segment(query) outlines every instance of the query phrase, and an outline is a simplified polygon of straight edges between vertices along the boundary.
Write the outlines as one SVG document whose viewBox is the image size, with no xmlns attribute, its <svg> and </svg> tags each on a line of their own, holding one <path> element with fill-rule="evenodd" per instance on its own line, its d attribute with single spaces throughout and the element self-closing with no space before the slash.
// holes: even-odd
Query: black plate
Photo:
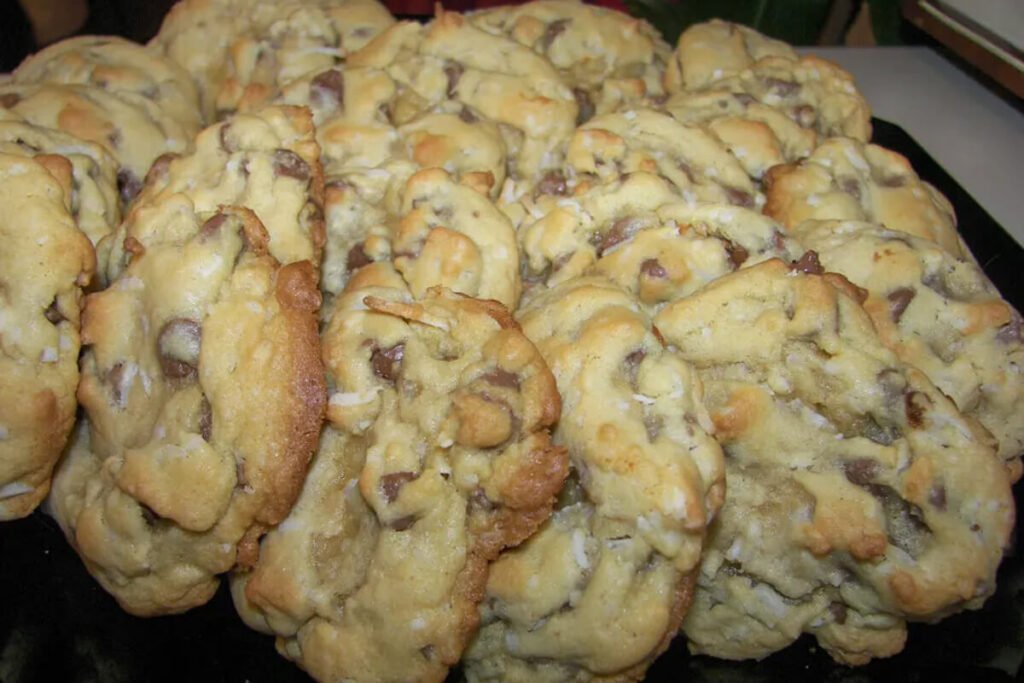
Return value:
<svg viewBox="0 0 1024 683">
<path fill-rule="evenodd" d="M 38 512 L 27 519 L 0 525 L 0 683 L 123 681 L 187 681 L 276 682 L 309 680 L 299 669 L 275 653 L 272 639 L 245 628 L 236 615 L 226 588 L 222 588 L 210 604 L 180 616 L 145 619 L 130 617 L 90 578 L 53 521 Z M 1024 652 L 1024 559 L 1018 554 L 1007 557 L 999 572 L 999 589 L 982 610 L 958 615 L 935 625 L 911 625 L 908 646 L 899 656 L 854 669 L 836 665 L 807 638 L 760 662 L 735 663 L 688 655 L 681 639 L 651 668 L 648 681 L 829 681 L 838 682 L 958 680 L 983 682 L 1013 680 L 1020 670 Z M 1020 311 L 1023 292 L 1014 277 L 1024 270 L 1024 251 L 901 127 L 875 119 L 875 142 L 906 155 L 920 175 L 940 189 L 955 206 L 963 235 L 979 262 L 1006 298 Z M 1017 548 L 1022 547 L 1020 526 L 1016 530 Z M 1022 486 L 1015 491 L 1020 509 Z"/>
</svg>

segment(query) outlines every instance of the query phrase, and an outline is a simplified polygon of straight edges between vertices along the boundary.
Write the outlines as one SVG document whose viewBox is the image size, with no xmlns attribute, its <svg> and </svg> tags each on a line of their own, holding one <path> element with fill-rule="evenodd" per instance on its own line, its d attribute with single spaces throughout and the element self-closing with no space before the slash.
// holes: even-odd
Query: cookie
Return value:
<svg viewBox="0 0 1024 683">
<path fill-rule="evenodd" d="M 853 77 L 834 63 L 808 54 L 796 60 L 779 57 L 766 57 L 734 75 L 712 83 L 709 87 L 718 90 L 724 89 L 737 94 L 749 96 L 764 104 L 778 109 L 805 128 L 813 129 L 823 136 L 843 136 L 866 142 L 871 139 L 871 109 L 856 87 Z"/>
<path fill-rule="evenodd" d="M 199 86 L 204 113 L 208 120 L 221 119 L 240 108 L 248 110 L 264 104 L 289 82 L 311 72 L 317 72 L 337 66 L 348 53 L 363 46 L 368 40 L 394 22 L 389 12 L 375 0 L 318 0 L 314 2 L 260 2 L 256 0 L 183 0 L 172 8 L 150 46 L 183 66 Z"/>
<path fill-rule="evenodd" d="M 810 632 L 837 662 L 854 665 L 901 651 L 907 621 L 934 621 L 963 609 L 978 608 L 995 589 L 996 573 L 1014 523 L 1014 505 L 1007 471 L 989 444 L 989 435 L 972 419 L 964 416 L 919 370 L 901 362 L 882 342 L 858 301 L 865 294 L 840 275 L 823 272 L 812 251 L 790 266 L 776 259 L 722 277 L 699 292 L 666 306 L 654 320 L 666 341 L 699 369 L 717 438 L 725 451 L 729 496 L 711 530 L 694 602 L 682 625 L 692 651 L 730 659 L 762 658 Z"/>
<path fill-rule="evenodd" d="M 727 205 L 691 205 L 680 200 L 670 183 L 655 175 L 637 171 L 616 182 L 594 186 L 573 197 L 538 203 L 532 208 L 542 216 L 531 223 L 528 219 L 519 230 L 524 257 L 524 278 L 531 291 L 528 298 L 536 295 L 535 289 L 552 287 L 585 274 L 600 274 L 632 292 L 651 312 L 667 301 L 689 294 L 714 279 L 737 268 L 772 257 L 799 256 L 799 247 L 794 246 L 775 222 L 755 211 Z"/>
<path fill-rule="evenodd" d="M 309 111 L 294 107 L 268 107 L 256 113 L 237 116 L 228 121 L 207 128 L 195 139 L 195 152 L 185 156 L 168 155 L 157 160 L 147 176 L 143 190 L 114 238 L 108 266 L 110 280 L 117 278 L 133 257 L 132 246 L 126 241 L 133 237 L 145 243 L 144 233 L 166 227 L 163 223 L 149 221 L 148 212 L 160 212 L 177 197 L 185 196 L 193 213 L 215 212 L 219 206 L 245 206 L 252 210 L 268 232 L 270 254 L 283 265 L 306 260 L 318 267 L 324 239 L 323 210 L 323 176 Z"/>
<path fill-rule="evenodd" d="M 99 278 L 94 279 L 93 284 L 103 285 L 103 275 L 106 270 L 106 254 L 109 250 L 109 239 L 105 240 L 118 226 L 121 216 L 117 193 L 117 163 L 103 148 L 57 130 L 38 127 L 12 117 L 8 120 L 0 120 L 0 153 L 17 156 L 32 157 L 42 154 L 62 156 L 71 163 L 70 185 L 65 189 L 70 192 L 69 201 L 71 214 L 77 226 L 90 240 L 96 249 L 96 272 Z"/>
<path fill-rule="evenodd" d="M 201 128 L 202 120 L 197 90 L 189 75 L 174 62 L 138 44 L 116 36 L 79 36 L 55 43 L 25 59 L 13 73 L 14 83 L 30 84 L 54 83 L 92 85 L 115 96 L 127 93 L 140 96 L 154 103 L 157 108 L 182 124 L 191 136 Z"/>
<path fill-rule="evenodd" d="M 681 34 L 672 58 L 668 63 L 664 79 L 666 91 L 674 92 L 704 88 L 714 82 L 736 74 L 752 66 L 759 60 L 766 57 L 778 57 L 796 61 L 799 57 L 792 47 L 781 41 L 773 39 L 745 26 L 716 19 L 691 26 Z"/>
<path fill-rule="evenodd" d="M 876 145 L 865 145 L 851 139 L 833 138 L 823 142 L 806 160 L 772 169 L 765 179 L 765 189 L 768 199 L 764 211 L 791 229 L 807 219 L 860 220 L 879 223 L 892 230 L 904 232 L 933 241 L 956 258 L 969 254 L 957 231 L 955 214 L 948 200 L 932 186 L 919 178 L 904 156 Z"/>
<path fill-rule="evenodd" d="M 324 352 L 332 384 L 328 427 L 302 494 L 291 515 L 264 539 L 253 571 L 236 576 L 232 592 L 243 618 L 252 626 L 278 636 L 278 651 L 302 665 L 316 680 L 442 681 L 476 628 L 488 563 L 503 548 L 527 538 L 549 515 L 567 468 L 564 450 L 551 446 L 546 430 L 559 418 L 559 399 L 550 371 L 504 307 L 495 302 L 468 298 L 437 287 L 418 300 L 400 288 L 399 276 L 382 263 L 363 270 L 338 302 L 324 337 Z"/>
<path fill-rule="evenodd" d="M 0 312 L 0 407 L 0 521 L 28 516 L 47 494 L 53 468 L 65 444 L 75 418 L 82 288 L 89 283 L 95 267 L 94 251 L 87 237 L 77 228 L 71 212 L 72 165 L 66 158 L 54 155 L 16 156 L 0 152 L 0 203 L 5 209 L 0 225 Z"/>
<path fill-rule="evenodd" d="M 78 394 L 89 425 L 54 476 L 52 511 L 90 572 L 124 609 L 139 616 L 181 612 L 207 602 L 217 589 L 220 573 L 254 560 L 259 535 L 285 518 L 298 494 L 318 438 L 327 398 L 316 323 L 320 299 L 313 265 L 304 261 L 282 266 L 268 253 L 269 233 L 255 213 L 244 207 L 198 210 L 188 195 L 180 192 L 151 203 L 139 202 L 129 221 L 132 259 L 121 276 L 107 289 L 89 297 L 83 316 L 82 378 Z"/>
<path fill-rule="evenodd" d="M 590 174 L 605 182 L 627 174 L 642 171 L 660 175 L 673 184 L 682 198 L 689 202 L 730 203 L 748 207 L 759 207 L 764 201 L 744 169 L 720 142 L 699 127 L 684 125 L 665 114 L 649 109 L 637 109 L 596 117 L 578 129 L 569 144 L 567 162 L 575 175 Z"/>
<path fill-rule="evenodd" d="M 161 110 L 156 103 L 141 95 L 124 92 L 115 97 L 96 86 L 49 84 L 34 85 L 0 84 L 0 106 L 37 126 L 56 129 L 103 147 L 118 163 L 117 185 L 123 204 L 128 205 L 138 192 L 151 164 L 160 156 L 167 153 L 183 153 L 187 150 L 194 131 Z"/>
<path fill-rule="evenodd" d="M 312 110 L 326 174 L 332 177 L 356 170 L 375 169 L 393 173 L 392 164 L 407 161 L 421 168 L 441 168 L 460 178 L 472 175 L 476 185 L 487 186 L 487 191 L 496 194 L 504 180 L 507 154 L 505 142 L 497 124 L 476 114 L 456 100 L 440 100 L 435 107 L 406 120 L 404 103 L 416 96 L 407 86 L 391 78 L 384 70 L 375 68 L 335 68 L 312 74 L 288 84 L 277 101 L 308 107 Z M 398 125 L 396 117 L 404 120 Z"/>
<path fill-rule="evenodd" d="M 537 536 L 502 556 L 492 568 L 483 615 L 484 624 L 464 663 L 468 680 L 639 680 L 654 658 L 668 646 L 689 604 L 707 525 L 713 519 L 725 495 L 724 464 L 702 401 L 701 384 L 693 368 L 664 347 L 650 319 L 631 295 L 600 278 L 580 278 L 549 290 L 519 312 L 524 331 L 538 346 L 556 378 L 563 403 L 563 416 L 553 437 L 556 444 L 567 446 L 577 480 L 562 493 L 562 508 Z"/>
<path fill-rule="evenodd" d="M 698 91 L 681 91 L 670 96 L 660 107 L 678 121 L 688 125 L 702 125 L 724 145 L 743 167 L 752 179 L 760 181 L 769 169 L 779 164 L 795 162 L 810 155 L 818 144 L 818 133 L 812 128 L 807 128 L 780 110 L 762 103 L 743 93 L 735 93 L 725 90 L 710 89 Z"/>
<path fill-rule="evenodd" d="M 458 182 L 441 168 L 433 168 L 413 172 L 392 197 L 383 197 L 373 183 L 353 175 L 328 183 L 327 196 L 328 243 L 325 252 L 323 290 L 336 295 L 345 287 L 353 273 L 372 262 L 393 263 L 405 286 L 417 297 L 423 297 L 429 288 L 440 285 L 469 296 L 495 300 L 510 308 L 517 307 L 521 292 L 517 238 L 510 222 L 481 189 Z"/>
<path fill-rule="evenodd" d="M 649 23 L 609 8 L 586 4 L 577 0 L 539 0 L 523 4 L 496 7 L 469 14 L 469 21 L 491 34 L 506 36 L 544 56 L 557 68 L 565 81 L 572 87 L 579 104 L 578 123 L 583 123 L 594 115 L 613 111 L 624 103 L 637 101 L 645 96 L 657 96 L 663 93 L 661 81 L 671 49 Z"/>
<path fill-rule="evenodd" d="M 1020 477 L 1024 438 L 1024 347 L 1020 336 L 1020 315 L 1001 297 L 978 266 L 969 258 L 955 258 L 934 242 L 872 224 L 850 221 L 809 221 L 797 226 L 793 234 L 803 246 L 816 251 L 824 268 L 842 274 L 869 293 L 864 305 L 882 339 L 903 361 L 918 368 L 967 415 L 976 419 L 997 438 L 999 457 L 1004 460 L 1014 480 Z"/>
<path fill-rule="evenodd" d="M 407 92 L 391 108 L 389 114 L 394 125 L 401 126 L 428 111 L 433 111 L 444 101 L 453 100 L 468 108 L 473 116 L 492 120 L 499 125 L 508 151 L 509 175 L 517 181 L 536 182 L 545 172 L 561 165 L 565 145 L 574 129 L 579 108 L 571 90 L 562 80 L 556 68 L 542 56 L 510 39 L 490 34 L 476 27 L 466 18 L 456 13 L 439 10 L 437 17 L 425 27 L 411 22 L 402 22 L 391 27 L 347 59 L 346 67 L 381 68 Z"/>
</svg>

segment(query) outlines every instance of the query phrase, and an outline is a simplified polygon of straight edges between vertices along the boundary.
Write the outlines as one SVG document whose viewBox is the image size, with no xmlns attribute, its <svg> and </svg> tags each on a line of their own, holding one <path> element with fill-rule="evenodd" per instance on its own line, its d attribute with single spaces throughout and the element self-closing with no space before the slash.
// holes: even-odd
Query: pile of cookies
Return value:
<svg viewBox="0 0 1024 683">
<path fill-rule="evenodd" d="M 896 153 L 870 144 L 870 108 L 842 69 L 740 26 L 716 20 L 687 29 L 673 50 L 643 21 L 573 0 L 542 0 L 463 15 L 440 9 L 430 23 L 398 22 L 375 0 L 181 0 L 147 47 L 114 38 L 80 37 L 54 45 L 25 61 L 0 87 L 0 374 L 0 520 L 23 517 L 39 506 L 57 520 L 89 571 L 131 614 L 180 613 L 209 601 L 226 575 L 240 617 L 319 681 L 442 681 L 457 664 L 470 681 L 637 680 L 679 632 L 693 652 L 731 659 L 762 658 L 809 632 L 836 661 L 855 666 L 902 650 L 908 621 L 934 621 L 985 602 L 1011 534 L 1024 439 L 1024 350 L 1020 317 L 991 285 L 961 240 L 951 205 Z"/>
</svg>

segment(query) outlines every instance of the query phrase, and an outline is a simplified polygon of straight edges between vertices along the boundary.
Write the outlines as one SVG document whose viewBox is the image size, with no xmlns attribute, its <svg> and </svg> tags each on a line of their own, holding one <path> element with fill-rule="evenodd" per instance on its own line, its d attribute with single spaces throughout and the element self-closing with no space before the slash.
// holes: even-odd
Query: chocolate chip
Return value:
<svg viewBox="0 0 1024 683">
<path fill-rule="evenodd" d="M 819 261 L 818 254 L 812 250 L 804 253 L 799 260 L 791 263 L 790 268 L 791 271 L 817 275 L 823 274 L 824 270 Z"/>
<path fill-rule="evenodd" d="M 786 247 L 785 239 L 781 232 L 777 230 L 773 230 L 771 239 L 773 248 L 778 251 L 784 251 Z"/>
<path fill-rule="evenodd" d="M 124 204 L 129 204 L 142 189 L 142 183 L 134 173 L 129 169 L 123 167 L 118 170 L 117 177 L 117 185 L 120 197 Z"/>
<path fill-rule="evenodd" d="M 401 532 L 407 530 L 413 526 L 417 520 L 414 515 L 409 515 L 393 521 L 389 526 L 396 531 Z"/>
<path fill-rule="evenodd" d="M 845 624 L 847 617 L 847 608 L 843 603 L 837 602 L 832 602 L 828 609 L 835 623 L 842 625 Z"/>
<path fill-rule="evenodd" d="M 696 182 L 695 179 L 695 174 L 691 166 L 690 166 L 684 161 L 677 162 L 677 166 L 686 176 L 691 184 Z"/>
<path fill-rule="evenodd" d="M 625 374 L 629 381 L 632 387 L 636 388 L 639 367 L 646 355 L 645 350 L 641 348 L 628 354 L 623 361 Z"/>
<path fill-rule="evenodd" d="M 847 177 L 839 180 L 838 183 L 841 190 L 859 201 L 861 199 L 862 195 L 859 183 L 856 179 Z"/>
<path fill-rule="evenodd" d="M 404 356 L 404 344 L 401 343 L 386 349 L 375 348 L 371 355 L 371 363 L 374 373 L 379 377 L 386 380 L 393 381 L 396 379 Z"/>
<path fill-rule="evenodd" d="M 338 70 L 333 69 L 321 73 L 313 78 L 310 84 L 310 103 L 317 108 L 332 111 L 339 110 L 344 101 L 344 82 L 342 73 Z"/>
<path fill-rule="evenodd" d="M 734 242 L 727 240 L 725 243 L 725 247 L 734 270 L 738 270 L 749 257 L 749 252 L 743 247 L 734 243 Z"/>
<path fill-rule="evenodd" d="M 904 394 L 905 409 L 908 423 L 913 427 L 918 428 L 923 427 L 923 419 L 926 408 L 927 397 L 922 393 L 915 391 L 909 391 Z"/>
<path fill-rule="evenodd" d="M 308 180 L 312 173 L 309 164 L 297 154 L 291 150 L 283 149 L 278 149 L 274 151 L 273 162 L 274 173 L 276 177 L 290 177 L 302 181 Z"/>
<path fill-rule="evenodd" d="M 110 385 L 112 398 L 115 406 L 124 408 L 126 399 L 124 381 L 126 370 L 126 365 L 119 361 L 113 365 L 106 375 L 106 382 Z"/>
<path fill-rule="evenodd" d="M 900 288 L 890 292 L 887 296 L 890 306 L 890 314 L 894 322 L 898 323 L 902 315 L 907 307 L 916 295 L 916 290 L 909 288 Z"/>
<path fill-rule="evenodd" d="M 478 122 L 479 118 L 467 107 L 462 107 L 458 115 L 460 120 L 466 123 L 472 124 Z"/>
<path fill-rule="evenodd" d="M 668 277 L 668 272 L 660 263 L 657 259 L 651 258 L 642 262 L 640 270 L 641 273 L 649 278 L 658 279 L 664 279 Z"/>
<path fill-rule="evenodd" d="M 212 435 L 212 408 L 206 396 L 204 395 L 200 404 L 198 424 L 200 434 L 206 442 L 210 442 Z"/>
<path fill-rule="evenodd" d="M 381 476 L 380 487 L 381 494 L 387 503 L 392 503 L 397 499 L 400 490 L 403 485 L 418 478 L 418 474 L 407 471 L 401 471 Z"/>
<path fill-rule="evenodd" d="M 576 121 L 576 125 L 580 126 L 589 120 L 595 115 L 596 109 L 590 94 L 586 91 L 580 88 L 573 88 L 573 94 L 578 107 L 578 112 Z"/>
<path fill-rule="evenodd" d="M 756 98 L 746 93 L 734 93 L 733 96 L 735 100 L 743 106 L 747 107 L 757 102 Z"/>
<path fill-rule="evenodd" d="M 154 527 L 160 518 L 151 508 L 141 503 L 139 503 L 142 518 L 147 527 Z"/>
<path fill-rule="evenodd" d="M 346 260 L 346 268 L 348 272 L 353 272 L 364 266 L 374 262 L 365 252 L 363 242 L 353 246 L 348 252 Z"/>
<path fill-rule="evenodd" d="M 843 462 L 842 467 L 847 480 L 856 485 L 863 486 L 870 484 L 877 476 L 880 468 L 878 462 L 869 458 L 858 458 L 853 460 Z"/>
<path fill-rule="evenodd" d="M 1012 311 L 1010 322 L 1002 326 L 997 333 L 996 337 L 1000 342 L 1008 344 L 1019 344 L 1022 340 L 1022 318 L 1014 311 Z"/>
<path fill-rule="evenodd" d="M 543 51 L 547 51 L 551 46 L 557 37 L 564 32 L 569 22 L 569 19 L 560 19 L 550 23 L 547 27 L 540 40 L 540 45 Z"/>
<path fill-rule="evenodd" d="M 638 232 L 642 225 L 642 221 L 634 217 L 628 217 L 617 220 L 613 225 L 610 230 L 601 237 L 597 251 L 600 257 L 607 251 L 618 244 L 629 239 Z"/>
<path fill-rule="evenodd" d="M 190 379 L 196 377 L 198 368 L 201 339 L 201 328 L 198 322 L 184 318 L 174 318 L 164 324 L 158 336 L 157 342 L 160 362 L 164 375 L 171 379 Z"/>
<path fill-rule="evenodd" d="M 794 107 L 791 111 L 791 118 L 802 127 L 809 128 L 814 125 L 816 118 L 816 111 L 812 106 L 804 104 Z"/>
<path fill-rule="evenodd" d="M 903 550 L 913 557 L 919 556 L 924 550 L 931 531 L 924 520 L 924 516 L 920 508 L 904 499 L 891 487 L 878 484 L 870 484 L 865 487 L 882 505 L 886 523 L 887 534 L 891 544 Z"/>
<path fill-rule="evenodd" d="M 450 98 L 454 97 L 460 80 L 465 70 L 463 66 L 456 62 L 450 62 L 445 65 L 444 70 L 447 80 L 446 96 Z"/>
<path fill-rule="evenodd" d="M 14 108 L 21 100 L 21 96 L 15 93 L 6 93 L 1 95 L 0 96 L 0 106 L 6 109 Z"/>
<path fill-rule="evenodd" d="M 797 83 L 776 78 L 769 77 L 764 80 L 770 90 L 781 97 L 787 97 L 799 91 L 801 86 Z"/>
<path fill-rule="evenodd" d="M 661 431 L 663 426 L 663 420 L 661 416 L 653 415 L 645 415 L 643 419 L 646 434 L 650 443 L 654 443 Z"/>
<path fill-rule="evenodd" d="M 66 319 L 60 311 L 56 297 L 54 299 L 44 312 L 46 318 L 52 325 L 57 325 Z"/>
<path fill-rule="evenodd" d="M 864 423 L 861 428 L 863 435 L 874 443 L 887 446 L 895 442 L 900 436 L 899 430 L 893 426 L 883 426 L 873 417 L 869 416 Z"/>
<path fill-rule="evenodd" d="M 908 182 L 908 178 L 904 176 L 887 176 L 878 181 L 880 186 L 890 188 L 897 188 L 905 186 Z"/>
<path fill-rule="evenodd" d="M 564 196 L 568 194 L 568 186 L 567 181 L 563 173 L 559 169 L 547 172 L 537 185 L 537 195 L 551 195 Z"/>
<path fill-rule="evenodd" d="M 421 654 L 425 659 L 431 661 L 435 660 L 436 655 L 436 648 L 432 645 L 429 644 L 419 649 Z"/>
<path fill-rule="evenodd" d="M 164 153 L 155 159 L 145 177 L 145 184 L 151 184 L 166 177 L 169 167 L 171 162 L 180 156 L 173 153 Z"/>
<path fill-rule="evenodd" d="M 928 499 L 931 504 L 938 509 L 944 511 L 947 506 L 947 493 L 946 489 L 943 485 L 939 484 L 932 487 L 929 493 Z"/>
<path fill-rule="evenodd" d="M 214 236 L 228 219 L 228 215 L 223 213 L 217 213 L 206 221 L 204 222 L 199 231 L 199 235 L 200 239 L 204 240 Z"/>
<path fill-rule="evenodd" d="M 519 389 L 520 385 L 520 381 L 518 375 L 507 371 L 499 367 L 495 368 L 481 376 L 481 379 L 490 384 L 497 386 L 509 388 Z"/>
<path fill-rule="evenodd" d="M 489 511 L 495 509 L 495 505 L 487 496 L 483 488 L 478 487 L 474 489 L 469 498 L 471 506 L 478 509 Z"/>
<path fill-rule="evenodd" d="M 750 193 L 734 188 L 723 186 L 723 189 L 729 202 L 729 203 L 747 208 L 753 208 L 755 205 L 754 197 Z"/>
</svg>

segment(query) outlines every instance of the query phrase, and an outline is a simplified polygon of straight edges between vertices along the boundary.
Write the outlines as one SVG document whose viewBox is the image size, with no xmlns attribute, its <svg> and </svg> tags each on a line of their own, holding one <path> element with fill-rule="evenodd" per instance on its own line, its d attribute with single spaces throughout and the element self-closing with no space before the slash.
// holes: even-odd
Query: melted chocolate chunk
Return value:
<svg viewBox="0 0 1024 683">
<path fill-rule="evenodd" d="M 459 112 L 458 116 L 460 120 L 466 123 L 470 124 L 478 122 L 479 118 L 467 107 L 462 107 Z"/>
<path fill-rule="evenodd" d="M 648 278 L 657 279 L 664 279 L 668 277 L 668 272 L 660 263 L 657 259 L 646 259 L 641 265 L 640 272 Z"/>
<path fill-rule="evenodd" d="M 850 195 L 859 201 L 861 199 L 862 195 L 859 183 L 855 178 L 844 178 L 839 180 L 839 186 L 842 191 Z"/>
<path fill-rule="evenodd" d="M 828 609 L 835 623 L 842 625 L 845 624 L 847 617 L 847 608 L 843 603 L 837 602 L 832 602 Z"/>
<path fill-rule="evenodd" d="M 537 195 L 549 195 L 564 196 L 568 194 L 568 186 L 567 181 L 563 173 L 557 170 L 547 172 L 537 185 Z"/>
<path fill-rule="evenodd" d="M 755 205 L 755 201 L 753 195 L 745 191 L 725 186 L 723 188 L 729 202 L 732 204 L 748 208 L 753 208 Z"/>
<path fill-rule="evenodd" d="M 591 119 L 597 111 L 592 99 L 588 92 L 579 88 L 573 88 L 573 94 L 578 107 L 578 113 L 576 121 L 577 126 L 581 125 Z"/>
<path fill-rule="evenodd" d="M 405 483 L 417 479 L 419 475 L 415 473 L 406 471 L 402 471 L 381 476 L 380 485 L 381 494 L 387 503 L 393 503 L 397 498 L 401 488 Z"/>
<path fill-rule="evenodd" d="M 499 367 L 495 367 L 493 370 L 481 376 L 484 381 L 495 386 L 510 388 L 519 389 L 520 385 L 520 381 L 518 375 L 507 371 Z"/>
<path fill-rule="evenodd" d="M 904 499 L 891 487 L 878 484 L 871 484 L 865 487 L 882 505 L 886 523 L 887 534 L 891 544 L 905 551 L 912 557 L 918 557 L 924 550 L 931 532 L 924 520 L 924 516 L 920 508 Z"/>
<path fill-rule="evenodd" d="M 450 98 L 454 96 L 457 90 L 458 84 L 465 70 L 461 64 L 454 62 L 450 62 L 444 66 L 444 70 L 447 80 L 446 96 Z"/>
<path fill-rule="evenodd" d="M 129 204 L 142 189 L 142 183 L 134 173 L 129 169 L 123 167 L 118 170 L 117 177 L 117 184 L 120 197 L 124 204 Z"/>
<path fill-rule="evenodd" d="M 198 322 L 183 318 L 174 318 L 165 323 L 159 334 L 157 342 L 160 362 L 163 373 L 168 379 L 191 379 L 197 376 L 201 338 L 201 328 Z"/>
<path fill-rule="evenodd" d="M 310 87 L 310 102 L 315 108 L 333 111 L 340 109 L 344 101 L 344 81 L 342 73 L 338 70 L 332 69 L 321 73 L 311 80 Z"/>
<path fill-rule="evenodd" d="M 0 106 L 6 109 L 14 108 L 21 100 L 21 96 L 15 93 L 6 93 L 1 95 L 0 96 Z"/>
<path fill-rule="evenodd" d="M 890 306 L 890 314 L 894 322 L 899 322 L 905 310 L 916 295 L 916 291 L 911 288 L 901 288 L 891 291 L 887 296 Z"/>
<path fill-rule="evenodd" d="M 547 27 L 540 40 L 540 45 L 543 51 L 547 51 L 551 46 L 558 36 L 564 32 L 569 22 L 569 19 L 560 19 L 550 23 Z"/>
<path fill-rule="evenodd" d="M 638 232 L 642 224 L 642 221 L 633 217 L 628 217 L 617 220 L 611 228 L 600 240 L 597 251 L 600 257 L 607 251 L 618 244 L 629 239 Z"/>
<path fill-rule="evenodd" d="M 764 80 L 770 90 L 781 97 L 787 97 L 799 91 L 801 86 L 798 83 L 770 77 Z"/>
<path fill-rule="evenodd" d="M 790 270 L 807 274 L 820 275 L 824 273 L 824 269 L 821 265 L 819 260 L 818 255 L 815 251 L 811 250 L 804 253 L 802 257 L 790 265 Z"/>
<path fill-rule="evenodd" d="M 380 378 L 391 381 L 395 380 L 399 372 L 404 355 L 404 344 L 401 343 L 387 349 L 375 348 L 371 355 L 371 363 L 374 373 Z"/>
<path fill-rule="evenodd" d="M 403 517 L 393 521 L 390 526 L 393 530 L 401 532 L 407 530 L 413 526 L 417 520 L 415 516 L 409 515 L 410 516 Z"/>
<path fill-rule="evenodd" d="M 346 265 L 347 272 L 353 272 L 364 266 L 374 262 L 365 252 L 363 243 L 359 243 L 352 247 L 347 254 Z"/>
<path fill-rule="evenodd" d="M 284 176 L 294 178 L 301 181 L 308 180 L 311 176 L 312 172 L 308 163 L 293 151 L 285 149 L 278 149 L 274 151 L 273 160 L 274 175 L 280 177 Z"/>
<path fill-rule="evenodd" d="M 878 461 L 868 458 L 857 458 L 857 459 L 844 462 L 842 465 L 844 473 L 848 481 L 859 486 L 864 486 L 870 484 L 878 475 L 880 469 Z"/>
<path fill-rule="evenodd" d="M 125 391 L 129 388 L 124 386 L 124 378 L 126 371 L 126 365 L 119 361 L 113 365 L 106 375 L 106 382 L 110 385 L 112 398 L 116 406 L 120 407 L 124 407 L 126 398 Z"/>
<path fill-rule="evenodd" d="M 933 506 L 942 511 L 946 510 L 947 504 L 947 493 L 946 488 L 941 484 L 933 486 L 929 492 L 928 500 Z"/>
<path fill-rule="evenodd" d="M 173 153 L 164 153 L 155 159 L 146 175 L 144 182 L 148 185 L 163 179 L 166 177 L 171 162 L 180 156 Z"/>
<path fill-rule="evenodd" d="M 1019 344 L 1022 340 L 1022 319 L 1014 310 L 1011 314 L 1011 318 L 1010 322 L 1000 328 L 995 337 L 1001 342 L 1008 344 Z"/>
<path fill-rule="evenodd" d="M 60 311 L 56 297 L 47 308 L 44 313 L 47 320 L 53 325 L 57 325 L 66 319 Z"/>
<path fill-rule="evenodd" d="M 919 428 L 923 426 L 923 418 L 927 408 L 927 397 L 922 393 L 915 391 L 908 391 L 904 396 L 906 414 L 908 422 L 912 427 Z"/>
<path fill-rule="evenodd" d="M 734 270 L 738 270 L 749 257 L 749 253 L 745 248 L 730 241 L 725 241 L 725 247 Z"/>
<path fill-rule="evenodd" d="M 207 239 L 217 234 L 222 226 L 228 220 L 228 215 L 223 213 L 217 213 L 206 221 L 204 223 L 199 232 L 199 237 L 202 239 Z"/>
<path fill-rule="evenodd" d="M 200 434 L 205 441 L 210 442 L 212 435 L 212 408 L 205 394 L 200 404 L 198 424 Z M 244 484 L 244 476 L 240 476 L 239 480 Z"/>
</svg>

